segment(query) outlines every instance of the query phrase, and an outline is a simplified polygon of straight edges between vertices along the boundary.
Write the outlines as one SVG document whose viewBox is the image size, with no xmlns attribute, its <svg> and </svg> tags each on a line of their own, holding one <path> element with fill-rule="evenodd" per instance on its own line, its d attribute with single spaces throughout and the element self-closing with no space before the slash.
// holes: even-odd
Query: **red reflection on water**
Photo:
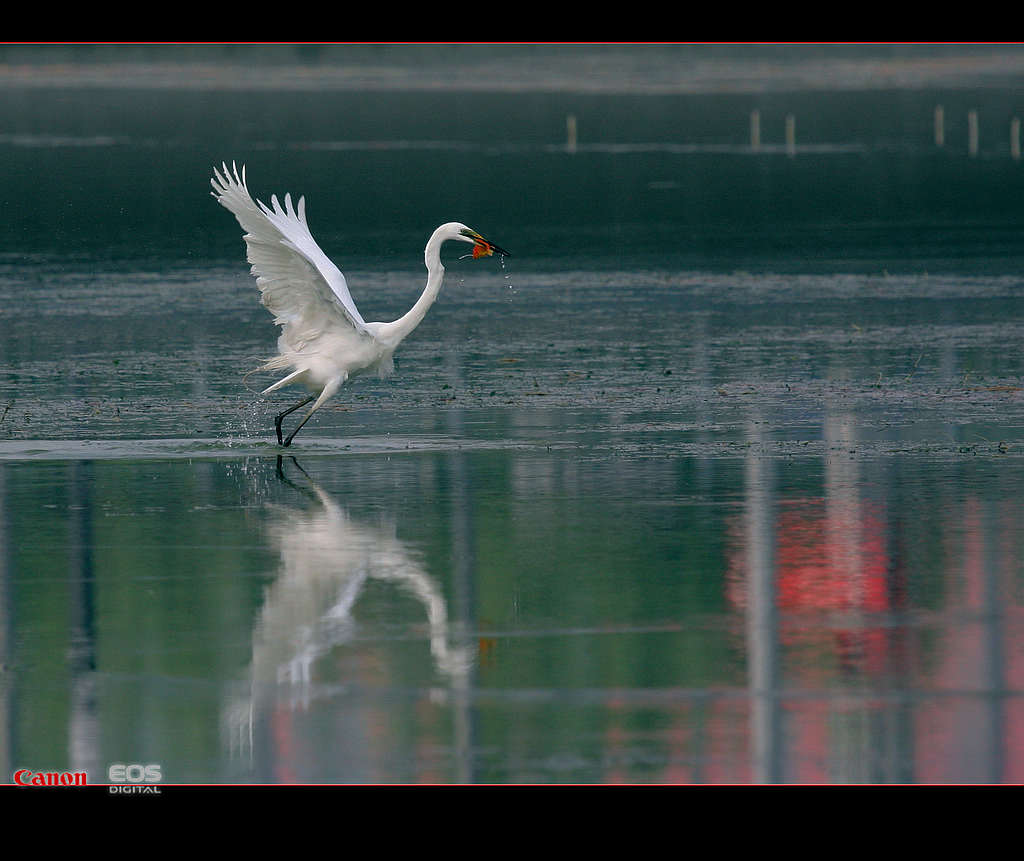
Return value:
<svg viewBox="0 0 1024 861">
<path fill-rule="evenodd" d="M 840 496 L 777 503 L 768 550 L 751 546 L 744 522 L 732 524 L 734 550 L 727 561 L 726 596 L 735 609 L 752 619 L 758 567 L 769 572 L 768 592 L 775 612 L 773 629 L 756 634 L 771 641 L 746 646 L 773 649 L 779 667 L 772 692 L 780 709 L 778 746 L 783 763 L 775 775 L 787 782 L 1022 782 L 1024 776 L 1024 649 L 1019 646 L 1024 614 L 1019 597 L 1022 541 L 1020 506 L 1013 500 L 985 501 L 975 496 L 943 506 L 937 527 L 920 534 L 909 528 L 915 513 L 903 511 L 894 523 L 887 522 L 882 505 Z M 904 573 L 909 553 L 931 600 L 928 607 L 909 606 Z M 755 762 L 748 772 L 749 779 L 759 779 Z M 750 725 L 756 700 L 752 686 Z M 922 567 L 922 560 L 934 561 L 930 571 Z"/>
<path fill-rule="evenodd" d="M 780 641 L 787 645 L 815 643 L 826 648 L 844 669 L 879 673 L 887 668 L 889 643 L 880 615 L 871 624 L 872 614 L 883 614 L 892 608 L 883 508 L 875 503 L 818 499 L 791 500 L 781 505 L 775 523 L 772 553 L 774 606 L 780 611 Z M 726 596 L 735 609 L 745 611 L 748 605 L 748 574 L 752 549 L 737 539 L 726 572 Z M 831 665 L 807 661 L 796 669 L 804 681 L 832 672 Z"/>
</svg>

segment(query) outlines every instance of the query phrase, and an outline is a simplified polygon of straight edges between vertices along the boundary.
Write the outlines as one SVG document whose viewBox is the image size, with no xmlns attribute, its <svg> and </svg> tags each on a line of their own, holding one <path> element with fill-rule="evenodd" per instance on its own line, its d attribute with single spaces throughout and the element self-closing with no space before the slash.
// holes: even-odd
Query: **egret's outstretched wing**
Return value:
<svg viewBox="0 0 1024 861">
<path fill-rule="evenodd" d="M 285 329 L 284 333 L 290 343 L 305 342 L 317 337 L 332 323 L 346 323 L 360 333 L 366 333 L 366 326 L 352 299 L 344 276 L 323 252 L 312 237 L 305 218 L 304 198 L 299 199 L 297 210 L 293 208 L 290 195 L 285 195 L 285 207 L 281 207 L 276 195 L 271 198 L 271 208 L 253 199 L 246 186 L 244 165 L 240 176 L 234 164 L 229 172 L 225 163 L 222 173 L 214 168 L 213 197 L 236 216 L 245 233 L 249 261 L 261 292 L 263 303 Z"/>
</svg>

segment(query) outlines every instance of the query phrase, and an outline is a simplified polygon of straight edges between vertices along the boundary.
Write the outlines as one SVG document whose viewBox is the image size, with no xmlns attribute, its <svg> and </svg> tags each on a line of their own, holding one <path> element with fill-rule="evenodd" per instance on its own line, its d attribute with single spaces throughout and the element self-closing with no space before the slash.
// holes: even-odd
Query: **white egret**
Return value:
<svg viewBox="0 0 1024 861">
<path fill-rule="evenodd" d="M 348 289 L 346 279 L 315 242 L 306 221 L 304 196 L 294 208 L 290 194 L 286 194 L 283 208 L 274 194 L 269 207 L 251 197 L 246 184 L 244 164 L 240 175 L 234 163 L 230 172 L 225 162 L 211 180 L 216 200 L 235 215 L 244 232 L 248 258 L 264 304 L 282 328 L 278 343 L 279 354 L 262 366 L 261 370 L 291 368 L 291 372 L 262 391 L 263 397 L 291 383 L 303 383 L 313 394 L 274 417 L 278 443 L 288 447 L 299 430 L 350 377 L 372 370 L 386 376 L 393 368 L 392 356 L 397 346 L 419 325 L 441 289 L 445 269 L 440 260 L 441 245 L 449 239 L 473 244 L 473 258 L 508 253 L 463 224 L 451 221 L 438 227 L 427 242 L 424 255 L 428 276 L 422 295 L 405 315 L 391 322 L 366 322 L 361 316 Z M 313 401 L 313 406 L 286 439 L 282 435 L 282 419 Z"/>
</svg>

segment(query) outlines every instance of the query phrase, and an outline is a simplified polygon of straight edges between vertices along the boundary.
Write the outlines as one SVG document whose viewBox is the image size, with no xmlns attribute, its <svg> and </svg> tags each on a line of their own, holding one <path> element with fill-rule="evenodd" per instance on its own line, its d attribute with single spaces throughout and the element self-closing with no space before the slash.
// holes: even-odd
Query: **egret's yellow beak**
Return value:
<svg viewBox="0 0 1024 861">
<path fill-rule="evenodd" d="M 471 230 L 467 229 L 462 231 L 463 235 L 472 240 L 474 247 L 472 255 L 474 259 L 495 254 L 496 253 L 502 256 L 511 256 L 509 252 L 485 239 L 479 234 Z"/>
</svg>

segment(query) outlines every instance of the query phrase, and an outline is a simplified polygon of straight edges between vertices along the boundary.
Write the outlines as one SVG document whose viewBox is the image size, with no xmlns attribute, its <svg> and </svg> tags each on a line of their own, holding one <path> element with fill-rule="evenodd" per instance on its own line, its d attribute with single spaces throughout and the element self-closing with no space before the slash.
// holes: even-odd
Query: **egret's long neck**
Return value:
<svg viewBox="0 0 1024 861">
<path fill-rule="evenodd" d="M 421 323 L 427 312 L 437 298 L 443 282 L 445 269 L 440 260 L 440 249 L 444 239 L 441 228 L 437 229 L 431 237 L 425 248 L 424 258 L 428 274 L 426 285 L 421 295 L 413 306 L 404 316 L 385 326 L 380 334 L 396 345 L 406 337 Z"/>
</svg>

